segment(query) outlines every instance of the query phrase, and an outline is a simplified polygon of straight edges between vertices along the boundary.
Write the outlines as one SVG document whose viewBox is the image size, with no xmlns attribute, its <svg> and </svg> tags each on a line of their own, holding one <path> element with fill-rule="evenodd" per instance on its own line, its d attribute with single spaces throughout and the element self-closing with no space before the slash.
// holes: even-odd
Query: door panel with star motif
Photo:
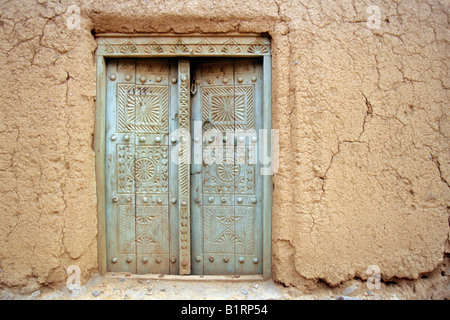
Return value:
<svg viewBox="0 0 450 320">
<path fill-rule="evenodd" d="M 196 61 L 193 65 L 193 83 L 197 91 L 192 99 L 191 127 L 195 129 L 192 134 L 193 156 L 191 175 L 192 255 L 192 274 L 262 274 L 262 203 L 261 194 L 262 182 L 259 172 L 257 149 L 258 130 L 262 124 L 262 65 L 259 59 L 222 59 Z M 201 123 L 201 128 L 195 131 L 196 124 Z M 194 148 L 201 143 L 201 149 Z"/>
<path fill-rule="evenodd" d="M 107 65 L 106 144 L 106 225 L 107 271 L 126 272 L 142 274 L 149 273 L 177 273 L 177 263 L 170 263 L 170 257 L 177 257 L 177 245 L 171 238 L 171 232 L 176 232 L 176 224 L 170 226 L 170 218 L 177 215 L 177 208 L 169 202 L 169 197 L 173 196 L 169 183 L 177 173 L 170 165 L 170 151 L 169 134 L 176 129 L 175 112 L 173 95 L 176 91 L 176 86 L 169 80 L 177 74 L 176 64 L 168 59 L 124 59 L 109 61 Z"/>
</svg>

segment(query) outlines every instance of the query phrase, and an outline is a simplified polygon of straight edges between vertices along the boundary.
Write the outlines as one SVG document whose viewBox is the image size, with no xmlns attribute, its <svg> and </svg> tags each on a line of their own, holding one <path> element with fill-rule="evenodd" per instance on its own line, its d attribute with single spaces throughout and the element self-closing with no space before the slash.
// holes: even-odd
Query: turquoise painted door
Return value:
<svg viewBox="0 0 450 320">
<path fill-rule="evenodd" d="M 192 141 L 193 146 L 191 175 L 192 257 L 192 273 L 197 274 L 262 274 L 262 236 L 263 232 L 262 215 L 262 182 L 257 152 L 258 130 L 262 128 L 262 62 L 256 59 L 223 59 L 221 60 L 202 60 L 193 65 L 193 82 L 196 88 L 196 93 L 192 98 L 191 128 L 193 128 Z"/>
<path fill-rule="evenodd" d="M 106 200 L 107 270 L 142 274 L 147 273 L 178 273 L 178 245 L 177 241 L 178 227 L 177 219 L 178 211 L 177 204 L 170 202 L 171 197 L 177 199 L 177 189 L 169 183 L 177 180 L 177 167 L 170 164 L 171 144 L 168 136 L 178 127 L 175 120 L 177 84 L 170 79 L 177 79 L 177 63 L 168 59 L 137 60 L 110 60 L 107 65 L 106 146 Z"/>
<path fill-rule="evenodd" d="M 262 181 L 258 156 L 258 130 L 262 128 L 262 62 L 258 59 L 192 59 L 122 59 L 107 61 L 105 168 L 107 271 L 143 274 L 261 274 L 263 261 Z M 179 128 L 190 133 L 192 143 L 190 149 L 182 151 Z M 179 163 L 188 158 L 191 163 Z"/>
</svg>

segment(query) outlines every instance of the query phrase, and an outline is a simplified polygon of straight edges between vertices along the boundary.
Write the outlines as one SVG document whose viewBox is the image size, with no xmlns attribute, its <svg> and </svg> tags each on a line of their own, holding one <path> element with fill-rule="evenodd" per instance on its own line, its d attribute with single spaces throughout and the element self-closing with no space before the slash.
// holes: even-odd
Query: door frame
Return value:
<svg viewBox="0 0 450 320">
<path fill-rule="evenodd" d="M 200 35 L 193 34 L 185 35 L 179 35 L 141 34 L 137 35 L 115 34 L 99 34 L 96 38 L 97 42 L 96 59 L 96 103 L 94 145 L 96 159 L 95 164 L 97 204 L 98 235 L 97 239 L 98 247 L 98 265 L 99 273 L 103 275 L 107 273 L 106 243 L 105 176 L 105 125 L 106 117 L 105 113 L 106 107 L 106 58 L 151 58 L 174 57 L 180 58 L 203 57 L 229 57 L 233 58 L 246 57 L 262 57 L 263 63 L 263 129 L 272 130 L 272 65 L 270 39 L 266 36 L 254 34 Z M 273 186 L 272 175 L 262 175 L 263 191 L 263 279 L 271 278 L 272 252 L 272 200 Z M 267 144 L 272 145 L 271 135 L 267 134 Z M 271 163 L 265 166 L 271 166 Z"/>
</svg>

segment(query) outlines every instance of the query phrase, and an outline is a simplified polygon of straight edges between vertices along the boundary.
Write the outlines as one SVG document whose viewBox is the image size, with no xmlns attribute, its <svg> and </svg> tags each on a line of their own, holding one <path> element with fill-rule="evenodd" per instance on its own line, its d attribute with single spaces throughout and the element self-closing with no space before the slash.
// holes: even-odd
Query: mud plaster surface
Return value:
<svg viewBox="0 0 450 320">
<path fill-rule="evenodd" d="M 87 283 L 77 287 L 69 288 L 65 286 L 58 288 L 51 288 L 45 287 L 30 293 L 17 289 L 0 289 L 0 300 L 126 300 L 186 300 L 190 301 L 203 300 L 359 300 L 414 300 L 423 299 L 442 300 L 450 298 L 450 285 L 441 278 L 450 277 L 450 268 L 444 265 L 431 273 L 416 280 L 400 280 L 388 282 L 381 282 L 376 286 L 370 286 L 367 282 L 356 279 L 332 288 L 325 284 L 318 284 L 313 288 L 304 288 L 284 286 L 271 280 L 262 281 L 258 280 L 245 280 L 233 281 L 221 279 L 213 281 L 202 279 L 190 280 L 168 279 L 164 276 L 139 276 L 123 273 L 112 273 L 103 277 L 95 273 Z"/>
<path fill-rule="evenodd" d="M 66 280 L 66 267 L 73 264 L 81 267 L 83 282 L 97 271 L 97 223 L 93 141 L 95 113 L 95 39 L 92 33 L 116 32 L 129 33 L 268 33 L 272 38 L 273 72 L 273 126 L 280 130 L 280 168 L 274 179 L 273 238 L 273 280 L 289 286 L 315 285 L 319 280 L 333 286 L 356 277 L 366 279 L 368 265 L 378 265 L 383 279 L 416 278 L 437 268 L 449 251 L 450 161 L 449 138 L 449 1 L 318 1 L 244 1 L 240 0 L 156 1 L 16 1 L 2 1 L 0 8 L 0 275 L 1 285 L 23 287 L 30 292 L 43 285 L 59 285 Z M 68 7 L 73 3 L 81 8 L 81 29 L 67 29 Z M 381 12 L 380 29 L 371 29 L 366 26 L 368 5 L 379 5 Z"/>
</svg>

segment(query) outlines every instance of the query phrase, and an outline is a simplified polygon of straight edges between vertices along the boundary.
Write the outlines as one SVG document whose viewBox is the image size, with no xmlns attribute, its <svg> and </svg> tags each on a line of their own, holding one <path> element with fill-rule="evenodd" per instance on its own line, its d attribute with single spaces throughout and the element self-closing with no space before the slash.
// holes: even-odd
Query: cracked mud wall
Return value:
<svg viewBox="0 0 450 320">
<path fill-rule="evenodd" d="M 15 1 L 0 3 L 0 195 L 0 285 L 33 287 L 40 285 L 62 284 L 66 280 L 65 269 L 70 265 L 79 265 L 84 281 L 97 269 L 97 221 L 93 141 L 95 112 L 95 40 L 91 32 L 144 33 L 267 33 L 272 37 L 273 71 L 273 126 L 280 130 L 280 169 L 274 178 L 273 237 L 273 279 L 289 286 L 320 279 L 332 285 L 357 277 L 365 279 L 368 265 L 379 265 L 383 279 L 414 278 L 437 267 L 449 251 L 450 171 L 449 128 L 449 1 L 318 1 L 244 1 L 240 0 L 156 1 Z M 68 7 L 74 3 L 81 8 L 81 29 L 67 29 Z M 378 5 L 381 14 L 380 29 L 371 29 L 367 25 L 369 5 Z"/>
</svg>

